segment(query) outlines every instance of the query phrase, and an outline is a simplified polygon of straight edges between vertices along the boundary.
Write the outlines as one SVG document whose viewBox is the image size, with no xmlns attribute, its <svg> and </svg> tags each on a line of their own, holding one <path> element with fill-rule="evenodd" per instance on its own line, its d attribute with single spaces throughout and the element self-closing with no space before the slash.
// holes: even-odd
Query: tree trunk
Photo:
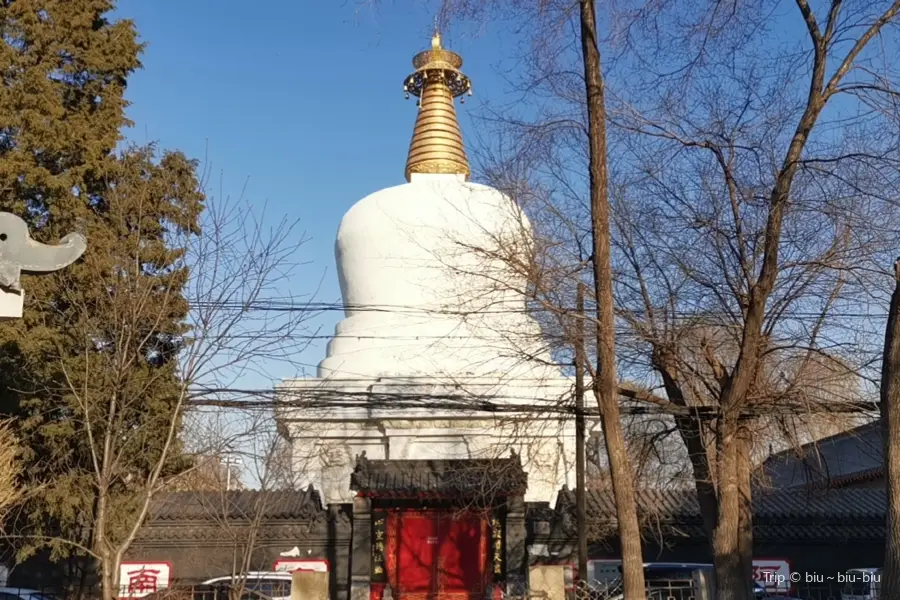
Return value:
<svg viewBox="0 0 900 600">
<path fill-rule="evenodd" d="M 101 600 L 115 600 L 120 595 L 116 585 L 117 573 L 111 557 L 107 551 L 100 559 L 101 575 Z"/>
<path fill-rule="evenodd" d="M 753 561 L 753 551 L 752 488 L 752 467 L 751 456 L 752 444 L 750 428 L 751 423 L 744 421 L 739 431 L 738 466 L 739 522 L 738 537 L 738 543 L 740 560 L 741 578 L 746 582 L 747 594 L 748 599 L 752 597 Z"/>
<path fill-rule="evenodd" d="M 707 450 L 702 421 L 697 416 L 675 416 L 675 425 L 688 453 L 692 468 L 696 493 L 705 532 L 709 540 L 712 541 L 718 514 L 718 504 L 715 483 L 710 465 L 710 455 Z M 673 361 L 664 351 L 654 352 L 653 365 L 662 378 L 668 399 L 679 406 L 688 406 Z"/>
<path fill-rule="evenodd" d="M 581 0 L 580 8 L 581 42 L 587 102 L 591 221 L 593 249 L 593 265 L 597 320 L 596 334 L 597 356 L 596 376 L 593 387 L 598 403 L 615 499 L 621 548 L 624 596 L 625 600 L 640 600 L 646 597 L 640 531 L 636 505 L 632 470 L 627 453 L 619 413 L 615 356 L 615 321 L 612 288 L 606 134 L 604 86 L 597 37 L 594 0 Z"/>
<path fill-rule="evenodd" d="M 886 541 L 882 593 L 885 598 L 900 598 L 900 317 L 900 259 L 895 264 L 895 287 L 891 301 L 885 335 L 881 377 L 880 402 L 883 436 L 885 469 L 887 488 Z"/>
<path fill-rule="evenodd" d="M 715 484 L 710 467 L 709 455 L 704 444 L 702 424 L 699 418 L 691 417 L 679 417 L 675 419 L 679 434 L 688 450 L 689 457 L 692 467 L 695 489 L 705 532 L 709 540 L 713 539 L 718 513 L 718 503 Z"/>
<path fill-rule="evenodd" d="M 713 553 L 716 572 L 718 598 L 752 598 L 751 590 L 752 572 L 752 554 L 751 471 L 749 430 L 738 427 L 740 423 L 734 425 L 734 470 L 728 502 L 732 502 L 725 512 L 720 512 L 719 494 L 723 486 L 717 485 L 711 467 L 711 458 L 704 443 L 702 424 L 699 418 L 688 416 L 680 416 L 675 419 L 678 431 L 688 451 L 692 466 L 696 491 L 702 519 Z M 671 359 L 662 351 L 654 356 L 654 367 L 661 375 L 668 396 L 672 402 L 680 406 L 688 406 L 677 377 L 677 371 Z M 724 458 L 723 449 L 725 445 L 720 443 L 718 450 L 719 462 Z M 722 463 L 718 462 L 717 476 L 722 477 Z M 727 515 L 725 522 L 721 521 L 723 515 Z"/>
<path fill-rule="evenodd" d="M 100 586 L 101 600 L 115 600 L 118 596 L 118 590 L 114 589 L 115 577 L 112 566 L 113 562 L 107 538 L 108 534 L 107 529 L 109 518 L 109 507 L 108 486 L 101 483 L 98 487 L 98 492 L 95 501 L 95 522 L 94 527 L 93 550 L 98 560 L 100 571 Z"/>
<path fill-rule="evenodd" d="M 738 535 L 740 522 L 736 452 L 737 448 L 736 424 L 723 415 L 718 425 L 720 429 L 717 460 L 718 464 L 718 514 L 712 542 L 716 578 L 717 596 L 718 600 L 744 600 L 738 591 L 742 583 L 739 578 L 740 566 Z"/>
</svg>

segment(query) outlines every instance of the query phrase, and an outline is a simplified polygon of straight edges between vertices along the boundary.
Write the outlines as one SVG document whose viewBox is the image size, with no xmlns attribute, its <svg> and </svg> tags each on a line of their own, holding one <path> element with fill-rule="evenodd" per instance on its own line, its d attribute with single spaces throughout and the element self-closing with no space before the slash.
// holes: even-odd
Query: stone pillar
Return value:
<svg viewBox="0 0 900 600">
<path fill-rule="evenodd" d="M 359 496 L 354 498 L 350 564 L 351 568 L 351 581 L 350 600 L 369 600 L 370 595 L 372 542 L 371 535 L 372 528 L 371 519 L 371 499 Z"/>
<path fill-rule="evenodd" d="M 332 568 L 330 590 L 332 600 L 349 600 L 352 528 L 352 515 L 343 505 L 329 505 L 328 536 L 330 548 L 329 557 Z"/>
<path fill-rule="evenodd" d="M 525 507 L 524 496 L 510 496 L 507 501 L 507 508 L 505 528 L 506 562 L 507 593 L 511 595 L 523 595 L 527 583 L 527 556 L 526 539 L 527 533 L 525 515 Z"/>
<path fill-rule="evenodd" d="M 529 591 L 536 596 L 550 600 L 566 600 L 565 577 L 565 567 L 561 565 L 535 565 L 530 568 L 529 579 L 530 587 Z"/>
<path fill-rule="evenodd" d="M 302 571 L 292 572 L 291 596 L 291 600 L 329 600 L 329 580 L 328 573 L 324 572 Z"/>
</svg>

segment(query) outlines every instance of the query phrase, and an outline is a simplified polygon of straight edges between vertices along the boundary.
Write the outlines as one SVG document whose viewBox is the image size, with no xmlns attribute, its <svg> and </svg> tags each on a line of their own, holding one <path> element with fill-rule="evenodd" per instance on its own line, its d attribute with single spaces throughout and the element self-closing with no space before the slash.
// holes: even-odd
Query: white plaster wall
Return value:
<svg viewBox="0 0 900 600">
<path fill-rule="evenodd" d="M 351 502 L 353 495 L 349 489 L 350 477 L 355 465 L 356 456 L 365 451 L 367 457 L 374 459 L 386 459 L 388 440 L 382 436 L 378 430 L 358 423 L 354 424 L 330 423 L 298 421 L 289 424 L 294 450 L 293 454 L 295 478 L 304 487 L 312 485 L 321 492 L 324 503 L 341 502 Z"/>
<path fill-rule="evenodd" d="M 349 488 L 350 478 L 357 457 L 363 450 L 370 459 L 411 459 L 416 460 L 466 458 L 507 458 L 512 449 L 519 455 L 528 477 L 527 501 L 555 502 L 558 491 L 565 485 L 572 487 L 574 478 L 574 424 L 571 420 L 562 423 L 532 415 L 517 423 L 494 417 L 410 420 L 397 413 L 393 418 L 348 423 L 335 420 L 311 421 L 301 418 L 288 421 L 288 428 L 293 441 L 297 478 L 306 485 L 312 484 L 322 491 L 324 503 L 351 502 L 354 494 Z M 284 421 L 286 416 L 283 412 L 279 417 Z"/>
</svg>

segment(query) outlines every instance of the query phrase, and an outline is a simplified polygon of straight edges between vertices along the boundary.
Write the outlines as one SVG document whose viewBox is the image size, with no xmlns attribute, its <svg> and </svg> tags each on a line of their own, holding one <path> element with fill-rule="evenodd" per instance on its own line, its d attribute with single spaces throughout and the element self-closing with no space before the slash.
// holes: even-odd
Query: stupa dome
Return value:
<svg viewBox="0 0 900 600">
<path fill-rule="evenodd" d="M 528 252 L 528 220 L 509 198 L 493 188 L 464 181 L 459 175 L 413 175 L 412 182 L 375 192 L 352 207 L 341 221 L 336 244 L 336 258 L 345 314 L 328 346 L 327 356 L 320 366 L 319 376 L 403 376 L 507 372 L 520 362 L 527 347 L 529 352 L 540 334 L 536 323 L 525 314 L 525 280 L 511 268 L 507 256 Z"/>
<path fill-rule="evenodd" d="M 355 204 L 345 215 L 338 230 L 335 253 L 345 314 L 327 348 L 327 356 L 319 365 L 318 377 L 336 378 L 486 375 L 496 373 L 533 377 L 536 364 L 522 358 L 540 353 L 540 332 L 537 323 L 525 314 L 525 277 L 510 264 L 527 259 L 532 249 L 530 225 L 522 210 L 507 196 L 492 187 L 468 181 L 469 168 L 452 99 L 471 90 L 469 80 L 457 70 L 463 62 L 459 56 L 442 48 L 436 35 L 431 50 L 418 54 L 413 61 L 418 70 L 405 81 L 406 92 L 422 98 L 406 166 L 407 183 L 375 192 Z"/>
</svg>

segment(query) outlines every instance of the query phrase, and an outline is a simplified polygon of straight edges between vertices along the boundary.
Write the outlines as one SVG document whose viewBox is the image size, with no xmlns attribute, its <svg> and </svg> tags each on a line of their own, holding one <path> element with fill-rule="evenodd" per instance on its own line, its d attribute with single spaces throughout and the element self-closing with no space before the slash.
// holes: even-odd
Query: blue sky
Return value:
<svg viewBox="0 0 900 600">
<path fill-rule="evenodd" d="M 134 142 L 157 142 L 161 148 L 183 150 L 188 156 L 209 161 L 213 176 L 212 193 L 239 196 L 246 185 L 245 197 L 272 218 L 296 218 L 310 239 L 300 260 L 310 261 L 284 296 L 310 293 L 323 281 L 316 301 L 331 302 L 340 299 L 333 254 L 334 237 L 342 215 L 359 199 L 382 188 L 402 183 L 406 153 L 416 113 L 414 100 L 403 100 L 402 79 L 411 72 L 412 54 L 428 47 L 436 3 L 382 0 L 377 8 L 361 8 L 354 0 L 322 0 L 315 2 L 271 0 L 252 6 L 239 0 L 121 0 L 115 16 L 133 19 L 147 48 L 142 58 L 144 68 L 130 78 L 127 96 L 132 104 L 127 113 L 136 125 L 125 134 Z M 465 111 L 483 98 L 497 99 L 504 87 L 495 67 L 505 51 L 499 30 L 455 28 L 444 33 L 445 46 L 464 55 L 464 71 L 472 78 L 476 96 L 459 110 L 465 136 L 472 124 Z M 298 360 L 313 366 L 324 356 L 324 340 L 318 340 Z M 321 318 L 322 334 L 330 334 L 341 313 L 329 312 Z M 299 374 L 297 367 L 274 366 L 280 378 Z"/>
</svg>

